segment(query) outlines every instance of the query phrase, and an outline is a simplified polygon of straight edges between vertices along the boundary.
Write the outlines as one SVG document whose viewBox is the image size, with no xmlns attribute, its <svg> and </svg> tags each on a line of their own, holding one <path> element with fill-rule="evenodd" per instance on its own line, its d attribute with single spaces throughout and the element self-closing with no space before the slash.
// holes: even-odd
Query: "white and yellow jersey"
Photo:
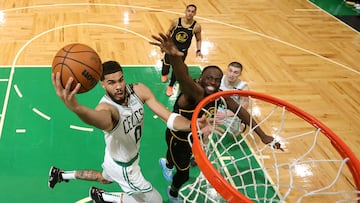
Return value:
<svg viewBox="0 0 360 203">
<path fill-rule="evenodd" d="M 226 81 L 225 74 L 222 78 L 220 88 L 218 88 L 224 91 L 229 90 L 247 90 L 248 88 L 248 83 L 244 81 L 240 80 L 238 82 L 235 86 L 228 86 L 225 81 Z M 230 96 L 238 103 L 240 103 L 240 97 L 238 96 Z"/>
</svg>

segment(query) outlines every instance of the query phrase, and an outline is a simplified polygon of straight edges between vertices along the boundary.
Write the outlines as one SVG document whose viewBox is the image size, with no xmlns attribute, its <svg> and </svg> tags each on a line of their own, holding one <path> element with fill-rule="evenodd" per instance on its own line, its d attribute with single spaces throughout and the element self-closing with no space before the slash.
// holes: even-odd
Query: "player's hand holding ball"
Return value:
<svg viewBox="0 0 360 203">
<path fill-rule="evenodd" d="M 67 45 L 59 50 L 55 56 L 53 60 L 52 67 L 52 82 L 55 89 L 56 93 L 59 97 L 69 109 L 75 111 L 80 106 L 74 94 L 84 93 L 94 88 L 99 80 L 102 74 L 102 65 L 101 60 L 99 56 L 96 51 L 86 45 L 77 43 Z"/>
<path fill-rule="evenodd" d="M 65 88 L 65 84 L 67 84 L 69 78 L 73 78 L 73 82 L 71 84 L 70 90 L 73 90 L 78 83 L 82 84 L 77 93 L 84 93 L 94 88 L 101 77 L 102 73 L 102 63 L 100 58 L 98 54 L 95 50 L 88 46 L 83 44 L 75 43 L 73 44 L 69 44 L 60 49 L 56 54 L 53 60 L 52 65 L 52 73 L 60 72 L 60 82 L 63 88 Z"/>
</svg>

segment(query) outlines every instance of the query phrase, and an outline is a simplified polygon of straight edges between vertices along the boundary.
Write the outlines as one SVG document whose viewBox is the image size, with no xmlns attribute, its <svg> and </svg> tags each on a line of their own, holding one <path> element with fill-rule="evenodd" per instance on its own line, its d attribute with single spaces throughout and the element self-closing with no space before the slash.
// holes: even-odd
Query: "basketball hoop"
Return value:
<svg viewBox="0 0 360 203">
<path fill-rule="evenodd" d="M 329 197 L 331 202 L 360 201 L 360 163 L 353 153 L 343 141 L 331 130 L 321 122 L 309 114 L 289 103 L 262 93 L 247 91 L 231 90 L 233 91 L 222 91 L 211 95 L 205 98 L 197 105 L 192 118 L 192 150 L 196 161 L 201 171 L 196 180 L 181 189 L 180 194 L 185 202 L 228 202 L 232 203 L 247 202 L 324 202 Z M 230 124 L 223 126 L 224 132 L 220 133 L 214 127 L 208 142 L 204 142 L 198 133 L 197 118 L 203 113 L 210 114 L 202 108 L 213 101 L 216 115 L 220 103 L 224 104 L 224 98 L 235 95 L 250 98 L 248 111 L 252 119 L 258 121 L 255 127 L 251 121 L 246 131 L 239 136 L 231 133 Z M 263 144 L 253 130 L 260 126 L 267 134 L 275 136 L 275 140 L 285 147 L 285 152 L 275 149 L 271 146 Z M 230 119 L 234 122 L 235 118 Z"/>
</svg>

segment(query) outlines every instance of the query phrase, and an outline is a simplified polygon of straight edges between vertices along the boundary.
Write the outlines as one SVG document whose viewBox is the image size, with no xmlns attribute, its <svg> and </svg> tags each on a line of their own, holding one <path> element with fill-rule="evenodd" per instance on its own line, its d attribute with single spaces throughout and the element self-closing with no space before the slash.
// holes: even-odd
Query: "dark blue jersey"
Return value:
<svg viewBox="0 0 360 203">
<path fill-rule="evenodd" d="M 181 23 L 181 18 L 178 19 L 178 24 L 172 33 L 172 39 L 178 49 L 182 52 L 186 52 L 189 47 L 190 47 L 192 38 L 194 34 L 194 29 L 196 22 L 194 20 L 190 27 L 184 27 Z"/>
</svg>

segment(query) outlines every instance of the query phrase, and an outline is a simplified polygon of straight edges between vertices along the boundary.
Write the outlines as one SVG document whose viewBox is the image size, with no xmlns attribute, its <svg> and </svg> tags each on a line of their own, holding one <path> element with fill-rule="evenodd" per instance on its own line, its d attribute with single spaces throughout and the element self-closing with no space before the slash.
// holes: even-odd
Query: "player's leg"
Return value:
<svg viewBox="0 0 360 203">
<path fill-rule="evenodd" d="M 115 203 L 137 203 L 141 202 L 152 203 L 160 203 L 162 202 L 162 198 L 159 192 L 155 189 L 152 190 L 148 192 L 142 193 L 137 193 L 130 195 L 129 195 L 125 193 L 112 193 L 106 192 L 102 189 L 94 187 L 91 187 L 89 191 L 89 195 L 94 202 L 99 203 L 106 203 L 110 202 Z"/>
<path fill-rule="evenodd" d="M 169 96 L 171 96 L 173 93 L 173 88 L 175 84 L 176 80 L 176 78 L 174 72 L 175 71 L 172 71 L 170 81 L 166 91 L 166 95 Z M 187 54 L 187 50 L 182 52 L 185 54 L 182 56 L 182 60 L 185 61 Z"/>
<path fill-rule="evenodd" d="M 114 181 L 118 183 L 121 188 L 124 192 L 121 196 L 124 202 L 162 202 L 161 196 L 156 189 L 153 188 L 151 183 L 146 180 L 141 172 L 139 164 L 139 157 L 132 163 L 125 163 L 115 162 L 110 156 L 108 152 L 105 152 L 105 160 L 102 166 L 103 168 L 103 172 L 102 174 L 105 179 Z M 108 195 L 108 193 L 103 193 L 102 195 L 104 200 L 111 202 L 115 200 L 120 198 L 120 196 Z"/>
<path fill-rule="evenodd" d="M 170 150 L 169 151 L 173 137 L 170 130 L 167 127 L 166 132 L 166 141 L 168 148 L 167 146 L 166 158 L 160 158 L 159 161 L 159 165 L 161 166 L 163 175 L 166 180 L 171 182 L 172 181 L 174 164 L 172 161 Z"/>
<path fill-rule="evenodd" d="M 50 188 L 54 188 L 57 183 L 64 182 L 62 181 L 68 182 L 68 180 L 63 178 L 62 174 L 65 172 L 63 170 L 56 167 L 55 166 L 51 166 L 50 169 L 49 174 L 48 185 Z"/>
<path fill-rule="evenodd" d="M 166 82 L 168 78 L 168 75 L 170 71 L 170 60 L 169 55 L 165 54 L 162 60 L 162 72 L 161 70 L 162 75 L 161 80 L 162 82 Z"/>
<path fill-rule="evenodd" d="M 176 81 L 175 75 L 173 71 L 172 70 L 170 81 L 167 88 L 166 93 L 167 96 L 171 96 L 173 93 L 173 87 Z"/>
<path fill-rule="evenodd" d="M 91 181 L 96 181 L 104 184 L 108 184 L 112 182 L 107 180 L 101 175 L 103 174 L 99 171 L 93 170 L 85 170 L 69 171 L 65 171 L 54 166 L 53 165 L 50 169 L 49 176 L 48 185 L 50 188 L 54 188 L 54 187 L 57 183 L 64 182 L 62 181 L 67 182 L 72 179 L 84 180 Z"/>
<path fill-rule="evenodd" d="M 134 203 L 140 202 L 153 203 L 160 203 L 162 202 L 162 198 L 159 192 L 154 188 L 154 189 L 148 192 L 142 193 L 136 193 L 131 196 L 125 195 L 124 197 L 124 201 L 122 202 Z"/>
<path fill-rule="evenodd" d="M 187 140 L 182 140 L 174 139 L 172 144 L 171 147 L 171 152 L 176 169 L 176 173 L 174 174 L 172 183 L 169 192 L 168 190 L 170 197 L 178 198 L 178 192 L 181 187 L 185 182 L 189 180 L 190 156 L 191 158 L 191 148 Z"/>
</svg>

